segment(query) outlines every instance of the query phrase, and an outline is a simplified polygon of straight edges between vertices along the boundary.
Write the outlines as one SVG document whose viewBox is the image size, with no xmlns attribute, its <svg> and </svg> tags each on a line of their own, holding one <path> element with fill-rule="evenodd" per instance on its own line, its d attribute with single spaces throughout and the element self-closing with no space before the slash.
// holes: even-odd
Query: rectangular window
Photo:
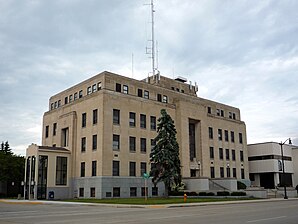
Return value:
<svg viewBox="0 0 298 224">
<path fill-rule="evenodd" d="M 158 187 L 152 187 L 152 196 L 158 196 Z"/>
<path fill-rule="evenodd" d="M 131 127 L 135 127 L 136 125 L 136 114 L 134 112 L 130 112 L 129 115 L 129 126 Z"/>
<path fill-rule="evenodd" d="M 140 141 L 141 148 L 141 152 L 146 153 L 146 138 L 141 138 Z"/>
<path fill-rule="evenodd" d="M 99 110 L 95 109 L 93 111 L 93 125 L 97 124 L 98 120 L 98 111 Z"/>
<path fill-rule="evenodd" d="M 130 162 L 129 165 L 129 175 L 132 176 L 136 176 L 136 162 Z"/>
<path fill-rule="evenodd" d="M 53 126 L 53 135 L 54 137 L 57 133 L 57 123 L 54 123 Z"/>
<path fill-rule="evenodd" d="M 68 97 L 65 97 L 64 104 L 68 104 Z"/>
<path fill-rule="evenodd" d="M 81 162 L 81 168 L 80 173 L 80 177 L 85 177 L 85 162 Z"/>
<path fill-rule="evenodd" d="M 61 100 L 58 100 L 58 107 L 62 106 L 61 105 Z"/>
<path fill-rule="evenodd" d="M 82 116 L 82 127 L 86 127 L 86 120 L 87 119 L 86 115 L 87 117 L 86 113 L 83 113 Z"/>
<path fill-rule="evenodd" d="M 220 167 L 220 177 L 223 178 L 224 176 L 224 167 Z"/>
<path fill-rule="evenodd" d="M 113 124 L 115 124 L 119 125 L 120 123 L 120 110 L 116 109 L 113 109 Z"/>
<path fill-rule="evenodd" d="M 63 147 L 67 147 L 68 145 L 69 130 L 68 128 L 65 128 L 61 130 L 61 146 Z"/>
<path fill-rule="evenodd" d="M 92 176 L 97 176 L 97 161 L 92 161 Z"/>
<path fill-rule="evenodd" d="M 129 139 L 129 146 L 130 152 L 135 152 L 136 150 L 136 138 L 132 136 L 130 136 Z"/>
<path fill-rule="evenodd" d="M 226 160 L 230 160 L 230 156 L 229 149 L 225 149 L 226 156 Z"/>
<path fill-rule="evenodd" d="M 120 162 L 118 161 L 113 161 L 112 175 L 115 176 L 119 176 L 120 172 L 119 173 L 120 169 Z"/>
<path fill-rule="evenodd" d="M 235 142 L 234 133 L 234 131 L 231 131 L 231 142 Z"/>
<path fill-rule="evenodd" d="M 244 156 L 243 151 L 240 151 L 240 161 L 244 161 Z"/>
<path fill-rule="evenodd" d="M 90 189 L 90 197 L 95 197 L 95 188 L 93 187 L 91 188 Z"/>
<path fill-rule="evenodd" d="M 232 149 L 232 160 L 235 161 L 236 159 L 236 155 L 234 154 L 236 154 L 234 149 Z"/>
<path fill-rule="evenodd" d="M 237 178 L 237 172 L 236 168 L 233 168 L 233 177 L 236 178 Z"/>
<path fill-rule="evenodd" d="M 82 98 L 83 96 L 83 90 L 80 90 L 79 93 L 79 98 Z"/>
<path fill-rule="evenodd" d="M 84 197 L 84 188 L 79 188 L 79 197 Z"/>
<path fill-rule="evenodd" d="M 116 84 L 116 92 L 121 92 L 121 84 L 117 83 Z"/>
<path fill-rule="evenodd" d="M 86 137 L 82 137 L 81 140 L 81 152 L 85 152 L 86 150 Z"/>
<path fill-rule="evenodd" d="M 209 147 L 210 155 L 210 159 L 214 159 L 214 147 Z"/>
<path fill-rule="evenodd" d="M 93 135 L 92 138 L 92 150 L 97 150 L 97 135 Z"/>
<path fill-rule="evenodd" d="M 140 169 L 141 167 L 140 172 L 140 176 L 143 176 L 145 172 L 146 174 L 147 172 L 146 162 L 141 162 L 140 165 Z"/>
<path fill-rule="evenodd" d="M 216 109 L 216 112 L 217 116 L 220 116 L 220 109 Z"/>
<path fill-rule="evenodd" d="M 157 101 L 162 102 L 162 98 L 161 94 L 157 94 Z"/>
<path fill-rule="evenodd" d="M 239 133 L 239 143 L 242 144 L 243 142 L 242 133 Z"/>
<path fill-rule="evenodd" d="M 120 149 L 120 136 L 118 135 L 113 134 L 113 150 L 115 151 L 119 151 Z"/>
<path fill-rule="evenodd" d="M 45 128 L 45 138 L 48 138 L 49 134 L 49 128 L 48 124 Z"/>
<path fill-rule="evenodd" d="M 163 97 L 163 103 L 168 103 L 168 98 L 165 94 Z"/>
<path fill-rule="evenodd" d="M 241 179 L 245 179 L 245 173 L 243 167 L 241 170 Z"/>
<path fill-rule="evenodd" d="M 211 127 L 208 128 L 209 134 L 209 139 L 213 139 L 213 128 Z"/>
<path fill-rule="evenodd" d="M 96 84 L 93 84 L 92 87 L 92 92 L 96 92 L 97 91 L 97 87 Z"/>
<path fill-rule="evenodd" d="M 87 95 L 90 95 L 92 92 L 91 86 L 90 85 L 87 89 Z"/>
<path fill-rule="evenodd" d="M 236 120 L 236 114 L 235 113 L 231 114 L 233 115 L 233 120 Z"/>
<path fill-rule="evenodd" d="M 146 115 L 142 114 L 140 114 L 140 127 L 142 128 L 146 128 Z"/>
<path fill-rule="evenodd" d="M 144 91 L 144 98 L 149 99 L 149 91 L 145 90 Z"/>
<path fill-rule="evenodd" d="M 136 197 L 137 195 L 137 188 L 135 187 L 130 187 L 130 197 Z"/>
<path fill-rule="evenodd" d="M 225 111 L 221 110 L 221 116 L 224 117 L 224 112 Z"/>
<path fill-rule="evenodd" d="M 74 100 L 77 100 L 78 96 L 78 95 L 77 91 L 75 94 L 74 92 Z"/>
<path fill-rule="evenodd" d="M 114 187 L 113 190 L 113 197 L 120 197 L 120 187 Z"/>
<path fill-rule="evenodd" d="M 67 157 L 63 157 L 57 156 L 56 161 L 56 185 L 67 185 Z"/>
<path fill-rule="evenodd" d="M 215 178 L 215 172 L 214 167 L 210 167 L 210 176 L 211 178 Z"/>
<path fill-rule="evenodd" d="M 223 160 L 223 148 L 219 148 L 219 159 L 222 160 Z"/>
<path fill-rule="evenodd" d="M 155 139 L 151 139 L 151 150 L 152 152 L 154 148 L 156 144 L 156 143 Z"/>
<path fill-rule="evenodd" d="M 156 117 L 154 116 L 150 116 L 150 124 L 151 130 L 156 130 Z"/>
<path fill-rule="evenodd" d="M 212 112 L 211 106 L 210 108 L 208 105 L 208 109 L 206 110 L 208 110 L 208 114 L 211 114 Z"/>
<path fill-rule="evenodd" d="M 97 86 L 98 90 L 98 91 L 102 89 L 102 85 L 101 82 L 98 82 Z"/>
<path fill-rule="evenodd" d="M 228 179 L 230 176 L 230 168 L 228 167 L 226 169 Z"/>
<path fill-rule="evenodd" d="M 229 112 L 229 118 L 232 119 L 232 112 Z"/>
<path fill-rule="evenodd" d="M 222 141 L 222 129 L 218 129 L 218 140 L 221 141 Z"/>
<path fill-rule="evenodd" d="M 127 85 L 123 85 L 123 92 L 124 94 L 128 94 L 128 86 Z"/>
<path fill-rule="evenodd" d="M 143 90 L 142 89 L 138 89 L 138 97 L 143 97 Z"/>
<path fill-rule="evenodd" d="M 229 139 L 229 135 L 228 130 L 226 130 L 224 131 L 225 135 L 225 141 L 227 141 L 228 143 Z"/>
</svg>

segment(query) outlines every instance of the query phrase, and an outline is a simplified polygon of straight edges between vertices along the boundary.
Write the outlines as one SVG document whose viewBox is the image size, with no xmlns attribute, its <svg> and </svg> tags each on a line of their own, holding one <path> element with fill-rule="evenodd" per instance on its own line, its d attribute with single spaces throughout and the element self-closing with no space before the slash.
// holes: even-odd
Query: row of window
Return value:
<svg viewBox="0 0 298 224">
<path fill-rule="evenodd" d="M 210 127 L 208 129 L 209 139 L 213 139 L 214 138 L 213 129 L 214 128 Z M 221 141 L 223 140 L 223 131 L 222 129 L 218 129 L 218 140 Z M 229 132 L 228 130 L 224 130 L 224 139 L 227 143 L 229 140 Z M 234 131 L 230 131 L 230 138 L 231 142 L 235 142 L 235 135 Z M 243 137 L 242 133 L 239 133 L 238 137 L 239 137 L 238 139 L 240 144 L 243 144 Z"/>
<path fill-rule="evenodd" d="M 97 176 L 97 161 L 92 161 L 91 176 Z M 85 177 L 86 173 L 86 166 L 85 162 L 81 162 L 80 172 L 80 176 L 83 177 Z"/>
<path fill-rule="evenodd" d="M 106 192 L 106 197 L 118 197 L 122 196 L 120 194 L 121 190 L 120 187 L 114 187 L 113 190 L 113 192 Z M 138 188 L 136 187 L 130 187 L 130 197 L 137 197 L 138 195 Z M 141 196 L 148 196 L 148 187 L 142 187 L 140 188 L 141 192 Z M 90 197 L 96 197 L 96 189 L 95 187 L 91 187 L 90 190 Z M 158 188 L 156 187 L 152 187 L 151 192 L 152 190 L 152 196 L 158 196 Z M 79 197 L 85 197 L 85 192 L 84 188 L 79 188 Z"/>
<path fill-rule="evenodd" d="M 216 109 L 216 115 L 218 116 L 225 117 L 225 111 L 221 109 Z M 232 112 L 228 112 L 228 117 L 231 119 L 236 120 L 236 113 Z M 208 110 L 208 114 L 212 114 L 212 109 L 209 105 L 207 109 Z"/>
<path fill-rule="evenodd" d="M 113 150 L 115 151 L 119 151 L 120 149 L 120 135 L 114 134 L 113 135 Z M 129 151 L 132 152 L 136 152 L 136 137 L 132 136 L 129 136 Z M 145 153 L 147 152 L 147 139 L 145 138 L 140 138 L 140 152 Z M 153 139 L 151 139 L 151 152 L 152 150 L 156 144 L 155 140 Z"/>
<path fill-rule="evenodd" d="M 231 158 L 230 155 L 230 149 L 225 149 L 225 158 L 226 160 L 230 160 L 235 161 L 236 159 L 236 152 L 233 148 L 231 151 Z M 214 147 L 211 146 L 209 149 L 210 159 L 214 159 Z M 219 148 L 219 159 L 222 160 L 224 159 L 224 152 L 223 148 Z M 240 151 L 240 161 L 244 161 L 244 155 L 243 151 Z"/>
<path fill-rule="evenodd" d="M 237 178 L 237 170 L 236 168 L 232 168 L 232 177 L 231 174 L 231 169 L 230 167 L 226 167 L 226 169 L 223 167 L 219 167 L 219 175 L 220 173 L 219 177 L 221 178 L 225 178 L 225 177 L 229 178 L 230 177 Z M 212 178 L 216 178 L 215 175 L 215 167 L 210 167 L 210 177 Z M 241 179 L 245 179 L 245 172 L 243 168 L 241 168 Z"/>
<path fill-rule="evenodd" d="M 129 94 L 129 89 L 128 85 L 123 85 L 123 87 L 120 83 L 116 83 L 116 84 L 115 88 L 116 92 L 121 92 L 125 94 Z M 137 92 L 137 96 L 139 97 L 143 97 L 144 98 L 149 99 L 149 96 L 150 94 L 148 90 L 145 90 L 138 88 Z M 167 103 L 168 103 L 168 97 L 165 95 L 157 94 L 157 98 L 156 100 L 160 102 Z"/>
</svg>

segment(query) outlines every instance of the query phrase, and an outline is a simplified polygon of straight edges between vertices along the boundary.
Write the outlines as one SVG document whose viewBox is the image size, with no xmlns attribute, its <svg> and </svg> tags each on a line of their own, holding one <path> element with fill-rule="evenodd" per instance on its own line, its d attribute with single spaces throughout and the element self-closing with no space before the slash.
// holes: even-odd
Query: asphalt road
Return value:
<svg viewBox="0 0 298 224">
<path fill-rule="evenodd" d="M 190 207 L 164 208 L 121 208 L 100 206 L 80 205 L 52 204 L 18 204 L 0 203 L 0 224 L 9 223 L 28 223 L 33 224 L 37 223 L 42 224 L 66 223 L 77 224 L 75 223 L 85 224 L 100 223 L 107 224 L 111 223 L 116 224 L 120 223 L 127 224 L 153 223 L 164 224 L 172 224 L 177 223 L 190 224 L 194 223 L 199 224 L 267 224 L 298 224 L 298 200 L 283 200 L 285 201 L 263 202 L 240 204 L 213 205 Z"/>
</svg>

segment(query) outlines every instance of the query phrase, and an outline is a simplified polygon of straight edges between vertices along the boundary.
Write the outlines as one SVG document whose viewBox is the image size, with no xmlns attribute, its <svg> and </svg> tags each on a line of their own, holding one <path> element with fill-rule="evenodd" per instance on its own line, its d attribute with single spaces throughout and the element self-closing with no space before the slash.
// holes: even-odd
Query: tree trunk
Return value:
<svg viewBox="0 0 298 224">
<path fill-rule="evenodd" d="M 168 198 L 169 196 L 169 187 L 166 183 L 165 185 L 165 197 Z"/>
</svg>

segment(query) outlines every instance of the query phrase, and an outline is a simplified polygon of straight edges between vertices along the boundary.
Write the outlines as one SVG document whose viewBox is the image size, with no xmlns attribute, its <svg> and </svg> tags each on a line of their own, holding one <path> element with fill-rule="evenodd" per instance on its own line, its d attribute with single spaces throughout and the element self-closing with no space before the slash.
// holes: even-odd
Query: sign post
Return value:
<svg viewBox="0 0 298 224">
<path fill-rule="evenodd" d="M 151 176 L 147 173 L 144 173 L 143 176 L 145 184 L 145 190 L 144 188 L 145 196 L 145 201 L 147 201 L 147 192 L 148 194 L 147 189 L 147 181 L 150 177 Z"/>
</svg>

